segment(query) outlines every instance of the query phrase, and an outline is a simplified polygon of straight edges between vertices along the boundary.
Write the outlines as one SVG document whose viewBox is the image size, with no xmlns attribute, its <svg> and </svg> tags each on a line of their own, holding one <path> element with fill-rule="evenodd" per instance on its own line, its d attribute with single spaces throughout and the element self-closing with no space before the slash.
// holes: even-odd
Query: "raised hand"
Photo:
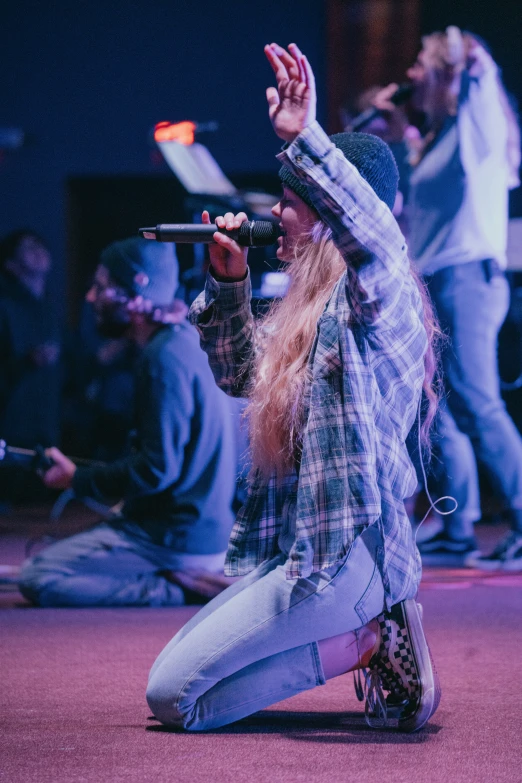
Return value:
<svg viewBox="0 0 522 783">
<path fill-rule="evenodd" d="M 266 92 L 269 109 L 269 116 L 277 136 L 287 142 L 292 142 L 301 131 L 316 119 L 316 91 L 314 74 L 307 59 L 295 44 L 290 44 L 287 51 L 276 43 L 265 46 L 264 52 L 276 76 L 277 88 L 269 87 Z"/>
<path fill-rule="evenodd" d="M 209 252 L 212 269 L 218 279 L 232 282 L 244 279 L 247 272 L 247 261 L 248 249 L 241 246 L 228 235 L 217 232 L 213 235 L 214 243 L 209 245 Z M 236 215 L 230 212 L 216 218 L 215 223 L 219 228 L 236 229 L 240 227 L 242 223 L 248 219 L 245 213 L 241 212 Z M 211 223 L 208 211 L 202 211 L 202 221 L 205 225 Z"/>
<path fill-rule="evenodd" d="M 471 76 L 475 78 L 480 78 L 485 72 L 495 68 L 495 64 L 491 56 L 481 44 L 470 36 L 467 58 L 467 65 Z"/>
</svg>

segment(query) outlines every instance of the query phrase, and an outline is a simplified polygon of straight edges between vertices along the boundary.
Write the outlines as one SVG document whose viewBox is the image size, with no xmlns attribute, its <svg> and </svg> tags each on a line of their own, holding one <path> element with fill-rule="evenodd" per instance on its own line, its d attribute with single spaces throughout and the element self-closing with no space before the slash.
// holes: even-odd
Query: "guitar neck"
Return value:
<svg viewBox="0 0 522 783">
<path fill-rule="evenodd" d="M 34 450 L 11 446 L 0 446 L 0 464 L 7 466 L 13 466 L 28 470 L 45 470 L 52 466 L 52 460 L 46 457 L 43 449 L 38 449 Z M 104 462 L 84 458 L 72 456 L 68 458 L 78 466 L 89 467 L 99 467 L 105 464 Z"/>
</svg>

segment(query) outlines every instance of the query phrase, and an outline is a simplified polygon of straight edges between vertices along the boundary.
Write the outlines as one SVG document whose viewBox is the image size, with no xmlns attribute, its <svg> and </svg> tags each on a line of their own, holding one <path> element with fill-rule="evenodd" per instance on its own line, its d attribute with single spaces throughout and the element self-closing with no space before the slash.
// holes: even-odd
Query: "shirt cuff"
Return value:
<svg viewBox="0 0 522 783">
<path fill-rule="evenodd" d="M 196 299 L 191 306 L 189 313 L 189 320 L 195 326 L 200 328 L 213 326 L 233 316 L 250 305 L 251 295 L 252 296 L 250 270 L 248 269 L 245 279 L 237 282 L 218 282 L 209 271 L 206 278 L 205 289 Z"/>
<path fill-rule="evenodd" d="M 328 136 L 316 120 L 308 126 L 280 153 L 276 156 L 281 163 L 285 165 L 289 164 L 293 171 L 298 174 L 299 169 L 309 169 L 314 167 L 336 148 Z"/>
<path fill-rule="evenodd" d="M 247 269 L 247 274 L 244 280 L 233 282 L 227 282 L 217 281 L 213 276 L 210 271 L 207 275 L 205 290 L 205 302 L 207 307 L 214 305 L 222 312 L 234 312 L 241 308 L 245 303 L 249 303 L 251 298 L 251 282 L 250 271 Z"/>
</svg>

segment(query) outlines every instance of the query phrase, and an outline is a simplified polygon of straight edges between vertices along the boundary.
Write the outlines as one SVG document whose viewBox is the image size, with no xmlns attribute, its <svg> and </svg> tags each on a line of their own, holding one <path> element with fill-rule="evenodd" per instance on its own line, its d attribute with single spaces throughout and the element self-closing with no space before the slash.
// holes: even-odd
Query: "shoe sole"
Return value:
<svg viewBox="0 0 522 783">
<path fill-rule="evenodd" d="M 417 731 L 423 727 L 438 708 L 441 696 L 440 683 L 425 636 L 422 624 L 422 609 L 413 598 L 403 602 L 403 613 L 406 626 L 412 642 L 412 650 L 419 679 L 420 695 L 419 702 L 416 710 L 410 717 L 398 721 L 398 728 L 405 732 L 412 733 Z"/>
<path fill-rule="evenodd" d="M 428 566 L 463 567 L 467 566 L 469 559 L 477 556 L 480 552 L 473 552 L 464 554 L 450 553 L 421 553 L 421 557 L 423 565 Z"/>
<path fill-rule="evenodd" d="M 486 562 L 478 560 L 474 560 L 473 558 L 468 558 L 465 562 L 466 567 L 489 572 L 522 572 L 522 563 L 518 558 L 518 562 L 510 561 L 496 561 Z"/>
<path fill-rule="evenodd" d="M 468 556 L 479 551 L 477 547 L 473 548 L 474 547 L 468 544 L 459 544 L 459 542 L 444 541 L 430 542 L 426 541 L 417 544 L 421 556 L 430 554 L 441 555 L 447 555 Z"/>
</svg>

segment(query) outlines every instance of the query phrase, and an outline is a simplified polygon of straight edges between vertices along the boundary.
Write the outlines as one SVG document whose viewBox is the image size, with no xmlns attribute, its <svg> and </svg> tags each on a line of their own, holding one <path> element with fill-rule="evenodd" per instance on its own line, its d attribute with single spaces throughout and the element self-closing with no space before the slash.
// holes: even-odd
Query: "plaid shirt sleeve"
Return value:
<svg viewBox="0 0 522 783">
<path fill-rule="evenodd" d="M 277 158 L 306 184 L 315 207 L 324 221 L 332 231 L 334 241 L 347 263 L 349 285 L 348 292 L 353 315 L 369 329 L 377 329 L 396 328 L 402 315 L 399 303 L 405 279 L 409 277 L 409 262 L 405 240 L 389 208 L 378 197 L 372 188 L 330 140 L 318 123 L 314 122 L 303 131 Z"/>
<path fill-rule="evenodd" d="M 208 355 L 209 363 L 218 386 L 229 395 L 238 397 L 246 396 L 246 387 L 250 374 L 254 355 L 256 330 L 250 306 L 251 294 L 251 283 L 249 271 L 244 281 L 228 283 L 217 281 L 209 271 L 206 281 L 205 289 L 194 301 L 189 312 L 189 318 L 198 330 L 202 347 Z"/>
</svg>

